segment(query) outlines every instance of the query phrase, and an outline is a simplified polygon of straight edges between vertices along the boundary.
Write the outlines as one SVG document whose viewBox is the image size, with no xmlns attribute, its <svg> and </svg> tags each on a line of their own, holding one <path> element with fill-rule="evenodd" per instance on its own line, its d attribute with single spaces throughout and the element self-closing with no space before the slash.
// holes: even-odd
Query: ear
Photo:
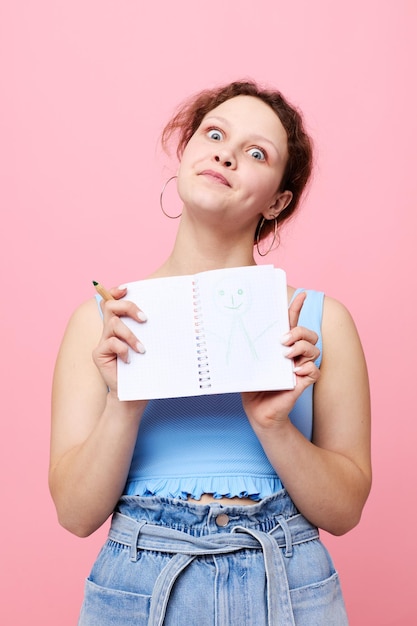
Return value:
<svg viewBox="0 0 417 626">
<path fill-rule="evenodd" d="M 292 199 L 293 195 L 291 191 L 286 190 L 277 194 L 274 203 L 267 208 L 262 214 L 265 219 L 269 220 L 276 219 L 281 212 L 289 205 Z"/>
</svg>

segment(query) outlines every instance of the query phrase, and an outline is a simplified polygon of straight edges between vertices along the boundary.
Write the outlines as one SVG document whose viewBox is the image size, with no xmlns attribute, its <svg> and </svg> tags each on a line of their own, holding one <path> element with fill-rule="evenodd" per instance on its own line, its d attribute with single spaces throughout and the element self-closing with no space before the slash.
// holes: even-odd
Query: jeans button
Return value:
<svg viewBox="0 0 417 626">
<path fill-rule="evenodd" d="M 228 525 L 229 521 L 229 516 L 226 514 L 220 514 L 216 517 L 215 521 L 217 526 L 222 527 L 224 527 Z"/>
</svg>

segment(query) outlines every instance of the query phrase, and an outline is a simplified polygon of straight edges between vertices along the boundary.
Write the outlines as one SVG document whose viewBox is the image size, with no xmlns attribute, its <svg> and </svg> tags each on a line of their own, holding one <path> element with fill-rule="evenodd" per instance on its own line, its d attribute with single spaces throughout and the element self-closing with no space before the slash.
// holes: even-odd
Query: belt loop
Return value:
<svg viewBox="0 0 417 626">
<path fill-rule="evenodd" d="M 140 533 L 142 528 L 147 522 L 146 521 L 142 521 L 137 523 L 137 525 L 132 534 L 132 539 L 130 547 L 130 560 L 135 563 L 138 559 L 138 553 L 137 546 Z"/>
<path fill-rule="evenodd" d="M 292 556 L 293 552 L 293 548 L 291 532 L 289 528 L 288 524 L 286 520 L 283 516 L 278 516 L 278 522 L 282 529 L 284 533 L 285 539 L 285 544 L 286 542 L 284 556 L 288 558 Z"/>
</svg>

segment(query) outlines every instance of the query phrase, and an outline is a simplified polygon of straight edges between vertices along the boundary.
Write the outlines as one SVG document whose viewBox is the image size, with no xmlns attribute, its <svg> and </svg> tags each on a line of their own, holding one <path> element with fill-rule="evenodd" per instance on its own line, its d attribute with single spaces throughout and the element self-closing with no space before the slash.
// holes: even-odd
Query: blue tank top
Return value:
<svg viewBox="0 0 417 626">
<path fill-rule="evenodd" d="M 256 501 L 279 491 L 283 486 L 278 475 L 268 460 L 243 410 L 240 395 L 234 393 L 149 401 L 141 422 L 124 494 L 147 496 L 155 495 L 164 497 L 186 499 L 190 496 L 198 500 L 203 493 L 213 494 L 215 498 L 228 497 L 248 497 Z M 301 312 L 299 324 L 315 331 L 319 337 L 320 356 L 316 363 L 320 367 L 322 346 L 321 325 L 324 293 L 307 290 L 307 297 Z M 290 415 L 291 422 L 311 441 L 313 424 L 313 386 L 309 386 L 301 395 Z M 298 288 L 293 297 L 302 290 Z"/>
</svg>

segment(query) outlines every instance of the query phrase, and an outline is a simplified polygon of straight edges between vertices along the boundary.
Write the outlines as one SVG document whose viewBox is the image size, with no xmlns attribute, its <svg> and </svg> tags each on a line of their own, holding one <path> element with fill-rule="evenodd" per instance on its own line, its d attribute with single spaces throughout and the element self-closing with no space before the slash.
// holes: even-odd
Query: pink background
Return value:
<svg viewBox="0 0 417 626">
<path fill-rule="evenodd" d="M 372 387 L 374 486 L 360 526 L 344 537 L 325 536 L 341 575 L 352 626 L 406 626 L 417 623 L 415 591 L 417 548 L 414 518 L 416 512 L 415 323 L 416 288 L 415 271 L 417 98 L 415 84 L 416 51 L 415 34 L 417 12 L 415 0 L 292 1 L 262 0 L 161 1 L 57 0 L 2 0 L 0 7 L 0 85 L 1 325 L 2 382 L 1 489 L 1 622 L 10 626 L 32 624 L 74 626 L 82 596 L 83 583 L 107 528 L 82 541 L 59 528 L 47 487 L 50 387 L 55 357 L 68 317 L 77 304 L 92 295 L 92 278 L 109 286 L 144 276 L 162 260 L 172 243 L 176 225 L 162 216 L 158 205 L 160 185 L 176 168 L 161 155 L 157 142 L 161 128 L 180 99 L 200 88 L 247 76 L 278 87 L 303 110 L 318 151 L 315 181 L 299 217 L 283 234 L 283 243 L 271 260 L 287 270 L 290 283 L 324 290 L 348 305 L 357 322 L 368 359 Z"/>
</svg>

